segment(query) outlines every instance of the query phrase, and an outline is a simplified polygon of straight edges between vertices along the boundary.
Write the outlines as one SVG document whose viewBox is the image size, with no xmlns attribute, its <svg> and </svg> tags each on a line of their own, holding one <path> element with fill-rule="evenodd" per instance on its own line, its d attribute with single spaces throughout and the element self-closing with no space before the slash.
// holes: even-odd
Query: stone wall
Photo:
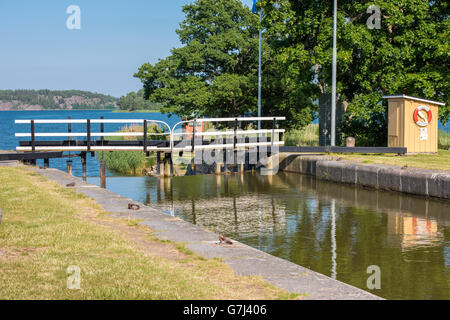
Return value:
<svg viewBox="0 0 450 320">
<path fill-rule="evenodd" d="M 450 172 L 446 171 L 414 169 L 409 168 L 403 169 L 397 166 L 374 164 L 369 165 L 347 161 L 339 161 L 336 157 L 324 156 L 310 156 L 295 154 L 281 153 L 279 171 L 300 173 L 314 176 L 319 179 L 334 182 L 351 184 L 371 188 L 395 191 L 416 195 L 433 197 L 450 200 Z"/>
</svg>

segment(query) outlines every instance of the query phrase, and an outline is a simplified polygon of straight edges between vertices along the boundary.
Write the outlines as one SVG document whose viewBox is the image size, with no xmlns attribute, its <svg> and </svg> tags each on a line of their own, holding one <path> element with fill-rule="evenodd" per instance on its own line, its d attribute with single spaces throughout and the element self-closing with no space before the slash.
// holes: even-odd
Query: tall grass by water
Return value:
<svg viewBox="0 0 450 320">
<path fill-rule="evenodd" d="M 96 155 L 97 159 L 104 160 L 108 169 L 122 175 L 146 175 L 152 166 L 156 163 L 156 159 L 153 157 L 146 157 L 145 153 L 141 151 L 115 151 L 113 152 L 98 152 Z M 152 140 L 166 140 L 166 136 L 151 134 L 154 133 L 162 133 L 161 128 L 155 124 L 150 124 L 148 127 L 148 132 L 147 139 Z M 139 125 L 130 125 L 122 128 L 119 132 L 143 132 L 143 127 Z M 124 136 L 126 137 L 113 137 L 117 140 L 136 140 L 137 137 Z M 149 155 L 153 156 L 154 152 Z M 140 136 L 139 139 L 143 139 Z M 113 139 L 112 137 L 107 139 Z"/>
<path fill-rule="evenodd" d="M 286 133 L 285 138 L 285 146 L 319 146 L 319 125 L 315 124 L 310 124 L 304 128 L 296 130 L 291 130 Z"/>
</svg>

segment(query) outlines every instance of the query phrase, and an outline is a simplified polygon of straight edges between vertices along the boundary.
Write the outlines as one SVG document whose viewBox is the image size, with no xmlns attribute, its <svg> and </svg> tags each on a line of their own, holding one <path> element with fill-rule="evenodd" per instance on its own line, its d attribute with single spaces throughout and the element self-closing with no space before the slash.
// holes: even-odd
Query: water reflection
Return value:
<svg viewBox="0 0 450 320">
<path fill-rule="evenodd" d="M 233 175 L 217 176 L 213 175 L 178 177 L 160 180 L 153 178 L 109 178 L 107 184 L 109 189 L 162 210 L 170 214 L 241 241 L 249 245 L 366 290 L 367 266 L 376 265 L 381 268 L 381 290 L 374 290 L 374 294 L 393 299 L 450 299 L 449 284 L 449 241 L 450 203 L 386 192 L 369 190 L 319 181 L 307 176 L 280 173 L 274 177 L 262 176 L 256 173 L 248 173 L 244 175 Z"/>
</svg>

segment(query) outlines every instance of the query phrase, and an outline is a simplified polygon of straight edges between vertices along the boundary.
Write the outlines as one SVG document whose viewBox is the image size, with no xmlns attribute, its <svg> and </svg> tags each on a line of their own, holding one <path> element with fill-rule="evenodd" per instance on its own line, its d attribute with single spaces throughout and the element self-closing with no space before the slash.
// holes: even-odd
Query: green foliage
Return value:
<svg viewBox="0 0 450 320">
<path fill-rule="evenodd" d="M 301 129 L 292 129 L 286 132 L 285 139 L 285 145 L 290 146 L 319 146 L 319 126 L 316 124 L 311 124 Z"/>
<path fill-rule="evenodd" d="M 440 108 L 440 119 L 444 124 L 448 121 L 450 113 L 449 98 L 449 62 L 448 57 L 450 50 L 448 39 L 450 35 L 449 12 L 449 4 L 443 1 L 408 0 L 351 1 L 339 1 L 338 18 L 338 81 L 337 88 L 340 99 L 349 103 L 343 133 L 357 137 L 357 141 L 367 145 L 381 145 L 386 143 L 386 102 L 382 100 L 382 95 L 395 94 L 406 94 L 445 102 L 447 106 Z M 275 58 L 284 70 L 286 84 L 292 84 L 291 99 L 298 97 L 317 98 L 319 93 L 331 93 L 331 78 L 333 2 L 322 0 L 278 0 L 278 8 L 274 8 L 272 0 L 262 0 L 258 2 L 266 14 L 263 23 L 267 30 L 266 39 L 274 51 Z M 377 5 L 382 12 L 381 29 L 369 29 L 366 24 L 370 15 L 365 12 L 370 5 Z"/>
<path fill-rule="evenodd" d="M 85 91 L 75 90 L 50 90 L 45 89 L 41 90 L 0 90 L 0 102 L 13 102 L 16 106 L 27 105 L 37 105 L 42 107 L 45 109 L 57 109 L 66 108 L 70 106 L 74 109 L 111 109 L 116 107 L 117 98 L 107 95 Z"/>
<path fill-rule="evenodd" d="M 120 97 L 118 104 L 121 110 L 130 110 L 128 111 L 143 110 L 157 112 L 159 112 L 161 108 L 162 104 L 149 101 L 149 100 L 144 99 L 144 90 L 142 89 L 135 92 L 131 92 L 124 96 Z"/>
<path fill-rule="evenodd" d="M 258 16 L 251 13 L 250 9 L 237 0 L 198 0 L 182 7 L 186 17 L 177 33 L 183 46 L 172 50 L 171 55 L 155 64 L 147 63 L 141 66 L 135 76 L 143 81 L 145 97 L 155 102 L 165 103 L 161 111 L 177 114 L 182 117 L 255 115 L 257 110 L 258 64 L 258 43 L 259 25 Z M 295 83 L 285 81 L 269 46 L 263 41 L 263 85 L 262 92 L 263 98 L 262 115 L 282 115 L 288 116 L 288 124 L 296 126 L 309 124 L 313 120 L 312 103 L 300 104 L 302 97 L 291 97 L 289 92 L 295 88 Z M 304 98 L 310 102 L 311 98 Z"/>
<path fill-rule="evenodd" d="M 450 150 L 450 133 L 443 130 L 439 130 L 438 137 L 438 145 L 440 149 Z"/>
</svg>

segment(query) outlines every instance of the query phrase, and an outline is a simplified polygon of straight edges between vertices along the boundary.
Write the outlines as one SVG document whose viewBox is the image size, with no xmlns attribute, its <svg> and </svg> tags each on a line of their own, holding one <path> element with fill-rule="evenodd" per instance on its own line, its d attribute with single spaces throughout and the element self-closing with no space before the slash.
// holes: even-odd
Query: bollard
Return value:
<svg viewBox="0 0 450 320">
<path fill-rule="evenodd" d="M 67 173 L 70 175 L 72 175 L 72 162 L 73 161 L 69 160 L 67 162 Z"/>
<path fill-rule="evenodd" d="M 353 137 L 347 137 L 346 140 L 346 147 L 355 147 L 355 138 Z"/>
<path fill-rule="evenodd" d="M 106 188 L 106 164 L 104 160 L 101 160 L 100 163 L 100 180 L 101 188 Z"/>
</svg>

